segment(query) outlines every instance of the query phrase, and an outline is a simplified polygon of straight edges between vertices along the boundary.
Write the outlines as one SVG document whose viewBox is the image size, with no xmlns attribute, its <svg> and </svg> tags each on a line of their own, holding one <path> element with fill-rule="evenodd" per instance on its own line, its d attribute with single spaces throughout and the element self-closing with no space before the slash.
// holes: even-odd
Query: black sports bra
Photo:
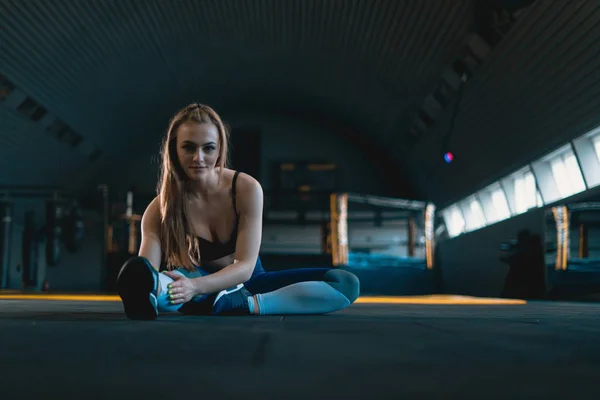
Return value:
<svg viewBox="0 0 600 400">
<path fill-rule="evenodd" d="M 230 238 L 226 243 L 216 242 L 212 242 L 198 236 L 201 261 L 205 261 L 208 262 L 216 260 L 235 253 L 239 222 L 239 215 L 236 206 L 236 182 L 239 172 L 236 171 L 233 178 L 231 193 L 233 206 L 236 216 L 234 228 Z"/>
</svg>

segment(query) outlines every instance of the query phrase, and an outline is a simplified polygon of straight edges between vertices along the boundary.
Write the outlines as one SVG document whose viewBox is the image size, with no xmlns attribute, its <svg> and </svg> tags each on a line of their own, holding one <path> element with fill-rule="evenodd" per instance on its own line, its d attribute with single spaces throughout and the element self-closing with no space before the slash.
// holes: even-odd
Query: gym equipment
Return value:
<svg viewBox="0 0 600 400">
<path fill-rule="evenodd" d="M 358 264 L 405 265 L 423 264 L 428 269 L 433 269 L 433 249 L 435 206 L 426 202 L 348 193 L 335 193 L 330 196 L 330 207 L 331 245 L 333 265 L 338 266 Z"/>
<path fill-rule="evenodd" d="M 111 253 L 126 252 L 131 255 L 137 254 L 141 241 L 141 223 L 142 215 L 133 213 L 133 194 L 130 190 L 127 194 L 127 198 L 124 209 L 117 207 L 113 212 L 113 221 L 107 226 L 107 252 Z"/>
<path fill-rule="evenodd" d="M 22 238 L 22 280 L 24 285 L 30 287 L 36 285 L 38 277 L 38 271 L 37 267 L 38 261 L 38 251 L 34 215 L 34 211 L 28 211 L 25 215 L 25 223 Z"/>
<path fill-rule="evenodd" d="M 12 231 L 12 220 L 13 202 L 6 200 L 0 200 L 0 217 L 2 223 L 0 227 L 0 288 L 4 289 L 8 287 L 9 277 L 10 256 Z"/>
<path fill-rule="evenodd" d="M 85 228 L 82 211 L 77 201 L 73 201 L 69 204 L 62 200 L 54 198 L 46 201 L 46 260 L 48 265 L 55 266 L 60 262 L 62 243 L 68 252 L 73 253 L 80 249 L 85 235 Z"/>
<path fill-rule="evenodd" d="M 566 270 L 569 254 L 570 241 L 569 214 L 569 210 L 565 205 L 553 207 L 551 210 L 556 226 L 556 233 L 557 237 L 556 242 L 556 249 L 557 251 L 555 268 L 558 270 Z"/>
<path fill-rule="evenodd" d="M 138 253 L 141 242 L 141 223 L 142 215 L 133 213 L 133 191 L 128 191 L 126 195 L 126 202 L 118 204 L 113 210 L 113 220 L 106 228 L 106 251 L 107 261 L 106 290 L 111 291 L 116 291 L 116 280 L 118 272 L 126 261 Z"/>
<path fill-rule="evenodd" d="M 64 234 L 64 244 L 67 251 L 73 253 L 79 250 L 84 239 L 85 230 L 82 211 L 77 202 L 75 200 L 66 211 L 62 221 L 62 226 Z"/>
<path fill-rule="evenodd" d="M 80 189 L 76 192 L 55 187 L 44 186 L 0 185 L 3 195 L 0 201 L 0 278 L 0 288 L 12 289 L 20 287 L 41 289 L 46 266 L 57 266 L 61 261 L 63 244 L 68 252 L 75 252 L 80 250 L 84 238 L 85 228 L 83 212 L 99 206 L 101 202 L 93 196 L 100 197 L 87 189 Z M 21 247 L 11 252 L 15 238 Z M 18 215 L 12 215 L 23 206 L 28 207 Z M 85 217 L 91 219 L 91 227 L 96 222 L 95 215 Z M 17 239 L 12 236 L 19 235 Z"/>
<path fill-rule="evenodd" d="M 566 271 L 572 269 L 585 269 L 584 265 L 598 265 L 600 258 L 600 246 L 598 245 L 597 234 L 600 230 L 600 202 L 591 202 L 574 203 L 554 206 L 546 212 L 546 249 L 547 257 L 546 264 L 558 271 Z M 593 266 L 590 270 L 598 270 L 597 266 Z"/>
<path fill-rule="evenodd" d="M 546 278 L 549 298 L 563 300 L 584 298 L 590 295 L 596 296 L 600 291 L 600 225 L 600 204 L 595 197 L 585 202 L 563 204 L 554 206 L 545 211 L 546 222 L 544 235 L 545 239 L 545 256 Z"/>
<path fill-rule="evenodd" d="M 62 233 L 61 220 L 63 216 L 63 206 L 61 201 L 55 199 L 51 199 L 46 201 L 46 261 L 48 265 L 55 266 L 59 263 L 61 255 L 61 245 Z"/>
</svg>

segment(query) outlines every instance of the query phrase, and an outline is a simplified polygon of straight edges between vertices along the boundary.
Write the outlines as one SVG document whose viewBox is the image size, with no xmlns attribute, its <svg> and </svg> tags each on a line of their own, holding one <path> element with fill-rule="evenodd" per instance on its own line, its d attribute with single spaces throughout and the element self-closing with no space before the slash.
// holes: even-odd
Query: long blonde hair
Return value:
<svg viewBox="0 0 600 400">
<path fill-rule="evenodd" d="M 229 133 L 218 114 L 210 106 L 194 103 L 178 111 L 172 118 L 161 147 L 162 162 L 159 182 L 157 187 L 161 216 L 161 239 L 166 267 L 170 270 L 180 267 L 193 271 L 194 265 L 200 265 L 200 254 L 198 238 L 192 234 L 186 205 L 189 194 L 189 179 L 179 162 L 177 151 L 177 131 L 182 124 L 190 122 L 197 123 L 211 123 L 215 125 L 218 131 L 220 148 L 216 166 L 219 170 L 219 182 L 223 175 L 224 169 L 229 166 L 228 149 Z"/>
</svg>

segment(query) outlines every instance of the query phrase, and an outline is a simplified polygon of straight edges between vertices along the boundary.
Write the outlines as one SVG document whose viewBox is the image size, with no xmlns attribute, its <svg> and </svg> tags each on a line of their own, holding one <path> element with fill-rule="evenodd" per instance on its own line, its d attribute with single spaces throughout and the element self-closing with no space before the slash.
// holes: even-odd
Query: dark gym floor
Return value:
<svg viewBox="0 0 600 400">
<path fill-rule="evenodd" d="M 119 302 L 82 301 L 4 300 L 0 301 L 0 387 L 2 399 L 41 398 L 114 399 L 118 398 L 173 399 L 270 398 L 406 399 L 411 398 L 525 398 L 600 398 L 600 305 L 593 303 L 530 302 L 524 305 L 456 305 L 356 304 L 344 311 L 324 316 L 202 317 L 164 315 L 152 322 L 128 321 Z"/>
</svg>

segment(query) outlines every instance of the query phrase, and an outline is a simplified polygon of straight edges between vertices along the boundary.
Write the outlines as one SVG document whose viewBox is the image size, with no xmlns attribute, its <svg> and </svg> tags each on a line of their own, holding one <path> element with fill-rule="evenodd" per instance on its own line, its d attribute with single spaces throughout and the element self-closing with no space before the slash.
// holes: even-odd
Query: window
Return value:
<svg viewBox="0 0 600 400">
<path fill-rule="evenodd" d="M 485 216 L 483 210 L 479 201 L 473 198 L 470 203 L 470 210 L 474 228 L 472 229 L 477 229 L 483 227 L 486 223 Z"/>
<path fill-rule="evenodd" d="M 540 193 L 539 194 L 539 190 L 537 193 L 537 198 L 536 196 L 537 201 L 537 205 L 538 207 L 542 207 L 544 204 L 543 200 Z"/>
<path fill-rule="evenodd" d="M 536 192 L 536 186 L 535 179 L 532 173 L 529 172 L 522 177 L 515 180 L 515 192 L 516 208 L 518 213 L 521 213 L 535 206 Z"/>
<path fill-rule="evenodd" d="M 571 152 L 554 159 L 550 162 L 551 171 L 562 199 L 585 190 L 586 188 L 575 154 Z"/>
<path fill-rule="evenodd" d="M 541 197 L 537 189 L 534 174 L 529 170 L 520 176 L 516 176 L 513 181 L 514 185 L 514 192 L 515 210 L 518 215 L 534 207 L 542 205 Z"/>
<path fill-rule="evenodd" d="M 506 197 L 502 189 L 498 188 L 491 193 L 492 201 L 496 214 L 497 221 L 506 219 L 511 216 Z"/>
<path fill-rule="evenodd" d="M 465 232 L 475 230 L 525 212 L 533 208 L 551 204 L 596 186 L 600 185 L 600 126 L 584 135 L 565 144 L 557 149 L 508 176 L 446 209 L 442 213 L 450 238 Z"/>
<path fill-rule="evenodd" d="M 598 127 L 574 140 L 572 143 L 578 162 L 578 166 L 581 170 L 584 180 L 588 189 L 600 185 L 600 127 Z"/>
<path fill-rule="evenodd" d="M 536 179 L 530 167 L 531 166 L 527 166 L 503 179 L 501 186 L 504 190 L 509 209 L 513 215 L 518 215 L 536 207 L 543 206 L 543 202 L 537 186 Z"/>
<path fill-rule="evenodd" d="M 445 223 L 450 237 L 454 237 L 464 232 L 465 226 L 465 221 L 459 208 L 455 205 L 449 208 L 443 212 Z"/>
<path fill-rule="evenodd" d="M 592 139 L 594 147 L 595 152 L 597 157 L 600 163 L 600 134 L 599 134 Z"/>
<path fill-rule="evenodd" d="M 477 193 L 477 197 L 481 203 L 480 202 L 482 210 L 488 225 L 493 224 L 504 219 L 508 218 L 512 215 L 510 207 L 502 186 L 499 181 L 497 182 L 480 191 L 482 192 Z"/>
<path fill-rule="evenodd" d="M 465 231 L 471 231 L 482 228 L 486 225 L 486 220 L 483 209 L 480 202 L 475 196 L 471 196 L 460 203 L 460 208 L 463 214 L 465 222 Z"/>
<path fill-rule="evenodd" d="M 586 186 L 575 150 L 581 148 L 580 144 L 574 143 L 568 143 L 550 154 L 532 163 L 532 167 L 545 204 L 550 204 L 586 190 Z M 587 149 L 594 163 L 598 164 L 589 139 L 587 139 Z M 583 158 L 590 158 L 586 156 Z"/>
<path fill-rule="evenodd" d="M 485 218 L 488 224 L 492 224 L 507 218 L 511 217 L 511 212 L 506 195 L 499 181 L 497 182 L 478 193 L 477 196 L 482 207 Z"/>
</svg>

